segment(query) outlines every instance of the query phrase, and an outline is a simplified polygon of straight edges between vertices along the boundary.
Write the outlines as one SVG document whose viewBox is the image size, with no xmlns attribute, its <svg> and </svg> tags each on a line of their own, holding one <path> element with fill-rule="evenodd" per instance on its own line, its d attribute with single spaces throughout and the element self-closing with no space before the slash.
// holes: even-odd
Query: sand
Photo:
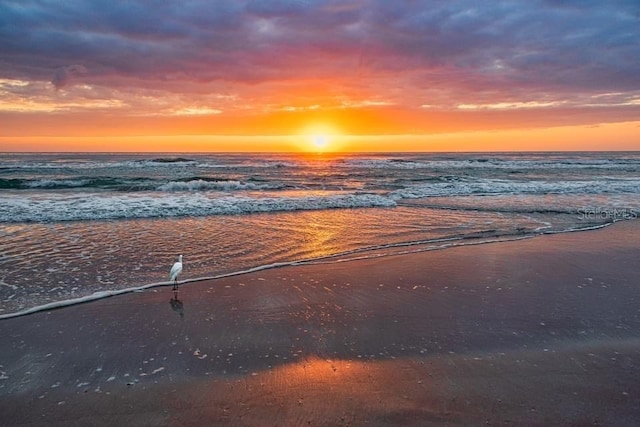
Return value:
<svg viewBox="0 0 640 427">
<path fill-rule="evenodd" d="M 46 312 L 0 321 L 0 425 L 245 425 L 249 426 L 316 425 L 604 425 L 640 425 L 640 221 L 627 221 L 601 230 L 543 236 L 530 239 L 339 263 L 293 266 L 181 286 L 177 303 L 169 286 Z"/>
</svg>

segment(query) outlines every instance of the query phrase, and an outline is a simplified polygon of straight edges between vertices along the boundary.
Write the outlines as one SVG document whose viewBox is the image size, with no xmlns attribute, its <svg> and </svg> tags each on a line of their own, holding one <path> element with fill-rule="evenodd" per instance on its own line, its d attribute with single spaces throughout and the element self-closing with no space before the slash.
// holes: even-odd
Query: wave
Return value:
<svg viewBox="0 0 640 427">
<path fill-rule="evenodd" d="M 18 189 L 23 188 L 23 181 L 25 180 L 19 179 L 4 179 L 0 178 L 0 189 Z"/>
<path fill-rule="evenodd" d="M 437 170 L 460 169 L 478 169 L 485 170 L 489 169 L 510 170 L 540 170 L 601 169 L 627 169 L 634 170 L 640 166 L 640 159 L 587 159 L 583 158 L 575 159 L 566 159 L 554 161 L 547 159 L 523 159 L 481 158 L 459 159 L 400 159 L 396 158 L 382 159 L 369 158 L 371 159 L 347 159 L 335 165 L 339 167 L 376 169 L 433 169 Z"/>
<path fill-rule="evenodd" d="M 199 160 L 179 157 L 174 158 L 126 159 L 120 159 L 114 160 L 112 156 L 104 159 L 96 158 L 90 160 L 70 159 L 59 159 L 56 161 L 29 161 L 21 163 L 14 163 L 9 166 L 4 166 L 0 167 L 0 172 L 9 173 L 31 171 L 66 171 L 73 172 L 78 170 L 117 169 L 139 169 L 150 168 L 154 169 L 167 168 L 172 168 L 198 165 Z M 213 166 L 219 164 L 211 159 L 204 162 Z"/>
<path fill-rule="evenodd" d="M 640 159 L 635 153 L 619 154 L 558 154 L 551 153 L 541 154 L 515 154 L 476 155 L 464 154 L 454 156 L 438 155 L 399 155 L 386 157 L 367 155 L 358 157 L 346 156 L 333 159 L 321 159 L 322 163 L 336 168 L 371 169 L 422 169 L 449 170 L 453 169 L 486 170 L 568 170 L 572 169 L 587 170 L 625 170 L 633 172 L 640 166 Z M 155 170 L 183 168 L 218 168 L 222 169 L 247 168 L 263 169 L 302 168 L 318 162 L 293 155 L 268 156 L 264 155 L 209 155 L 199 154 L 186 157 L 179 155 L 161 155 L 157 157 L 141 155 L 59 155 L 48 155 L 23 156 L 5 159 L 0 164 L 0 170 L 4 173 L 12 173 L 26 170 L 31 171 L 56 170 L 70 171 L 104 169 L 146 169 Z"/>
<path fill-rule="evenodd" d="M 180 157 L 169 157 L 167 158 L 155 158 L 150 160 L 146 160 L 147 161 L 146 162 L 157 163 L 192 163 L 197 161 L 193 159 L 184 158 Z M 145 162 L 143 159 L 142 162 Z"/>
<path fill-rule="evenodd" d="M 600 194 L 623 193 L 640 193 L 640 179 L 612 180 L 605 179 L 601 180 L 577 181 L 519 181 L 492 179 L 483 179 L 481 180 L 450 180 L 425 184 L 414 185 L 393 191 L 389 195 L 393 200 L 449 196 L 486 195 L 506 195 L 521 194 L 525 195 L 536 194 Z"/>
<path fill-rule="evenodd" d="M 37 222 L 193 216 L 228 215 L 284 211 L 346 208 L 393 207 L 403 200 L 427 199 L 437 197 L 460 197 L 454 205 L 463 208 L 501 210 L 499 206 L 488 205 L 478 198 L 469 207 L 464 196 L 491 196 L 602 195 L 640 195 L 640 179 L 605 179 L 582 181 L 524 181 L 489 179 L 474 180 L 445 174 L 427 181 L 412 181 L 409 185 L 386 192 L 329 191 L 318 194 L 311 190 L 301 190 L 295 194 L 279 190 L 287 189 L 286 185 L 277 182 L 221 180 L 204 177 L 165 182 L 148 179 L 82 178 L 75 180 L 40 180 L 28 181 L 4 180 L 5 186 L 51 189 L 62 188 L 108 189 L 117 191 L 50 192 L 25 193 L 24 198 L 0 193 L 0 222 Z M 522 205 L 521 200 L 501 206 L 509 210 L 513 204 Z"/>
<path fill-rule="evenodd" d="M 283 188 L 283 185 L 272 183 L 261 183 L 233 181 L 198 179 L 183 181 L 173 181 L 160 185 L 156 189 L 160 191 L 192 191 L 213 190 L 226 191 L 249 190 L 271 190 Z"/>
<path fill-rule="evenodd" d="M 0 179 L 0 189 L 29 190 L 51 190 L 74 189 L 99 189 L 123 191 L 140 191 L 153 189 L 158 184 L 155 180 L 147 178 L 127 178 L 105 177 L 79 177 L 72 179 L 57 179 L 53 178 L 45 179 Z"/>
<path fill-rule="evenodd" d="M 228 215 L 285 211 L 396 206 L 396 202 L 388 197 L 367 193 L 337 194 L 318 196 L 278 197 L 252 197 L 240 196 L 212 197 L 206 193 L 200 193 L 184 195 L 167 193 L 163 194 L 136 193 L 121 195 L 92 193 L 80 195 L 64 195 L 53 197 L 21 198 L 0 196 L 0 222 L 40 222 L 142 218 L 153 218 L 195 216 Z"/>
<path fill-rule="evenodd" d="M 87 186 L 90 180 L 80 179 L 41 179 L 25 182 L 24 185 L 27 188 L 70 188 Z"/>
<path fill-rule="evenodd" d="M 121 184 L 121 181 L 115 178 L 88 178 L 66 179 L 17 179 L 0 179 L 0 189 L 61 189 L 68 188 L 91 187 L 112 187 Z"/>
<path fill-rule="evenodd" d="M 249 180 L 254 182 L 246 182 L 207 177 L 192 177 L 168 182 L 158 179 L 137 177 L 127 178 L 108 177 L 79 177 L 72 179 L 57 179 L 53 178 L 45 179 L 0 179 L 0 189 L 29 190 L 98 189 L 125 191 L 145 191 L 149 190 L 168 191 L 204 191 L 208 190 L 229 191 L 254 190 L 274 190 L 284 188 L 284 185 L 267 181 Z"/>
<path fill-rule="evenodd" d="M 306 166 L 304 161 L 287 159 L 265 159 L 228 156 L 197 156 L 193 158 L 179 157 L 137 158 L 124 158 L 116 156 L 107 156 L 103 158 L 97 157 L 89 160 L 73 159 L 58 159 L 54 161 L 31 161 L 0 164 L 0 172 L 5 173 L 36 172 L 64 172 L 73 173 L 79 170 L 158 170 L 199 168 L 206 169 L 233 169 L 237 168 L 264 169 L 298 168 Z"/>
</svg>

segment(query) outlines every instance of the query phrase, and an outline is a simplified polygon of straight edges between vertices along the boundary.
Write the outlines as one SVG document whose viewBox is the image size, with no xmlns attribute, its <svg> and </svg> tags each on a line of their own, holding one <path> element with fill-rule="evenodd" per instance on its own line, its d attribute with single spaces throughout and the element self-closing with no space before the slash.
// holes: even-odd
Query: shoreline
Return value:
<svg viewBox="0 0 640 427">
<path fill-rule="evenodd" d="M 637 262 L 640 257 L 640 222 L 625 221 L 587 233 L 560 233 L 492 244 L 472 245 L 336 263 L 295 265 L 194 283 L 180 288 L 178 300 L 167 286 L 0 321 L 0 333 L 6 338 L 0 351 L 0 412 L 10 425 L 410 425 L 565 425 L 569 424 L 628 425 L 640 422 L 640 332 L 640 298 Z"/>
<path fill-rule="evenodd" d="M 504 235 L 494 236 L 494 240 L 484 240 L 492 237 L 477 237 L 441 238 L 417 242 L 407 242 L 384 245 L 377 247 L 369 247 L 308 259 L 262 265 L 250 268 L 212 276 L 199 277 L 178 281 L 180 286 L 212 280 L 217 280 L 267 270 L 299 265 L 326 264 L 357 261 L 384 257 L 442 250 L 458 247 L 488 244 L 521 240 L 540 237 L 546 235 L 591 231 L 615 225 L 619 220 L 577 229 L 569 229 L 557 231 L 544 231 L 516 237 L 512 235 Z M 57 301 L 31 307 L 14 312 L 0 314 L 0 322 L 5 319 L 25 316 L 44 311 L 55 310 L 105 299 L 156 288 L 172 286 L 172 282 L 157 282 L 121 289 L 99 291 L 89 295 Z M 430 247 L 413 251 L 403 251 L 384 254 L 341 259 L 330 261 L 322 261 L 327 259 L 331 259 L 363 253 L 374 253 L 388 249 L 402 248 L 416 246 L 423 246 L 435 243 L 450 242 L 462 241 L 467 243 L 451 244 L 446 243 L 438 247 Z"/>
</svg>

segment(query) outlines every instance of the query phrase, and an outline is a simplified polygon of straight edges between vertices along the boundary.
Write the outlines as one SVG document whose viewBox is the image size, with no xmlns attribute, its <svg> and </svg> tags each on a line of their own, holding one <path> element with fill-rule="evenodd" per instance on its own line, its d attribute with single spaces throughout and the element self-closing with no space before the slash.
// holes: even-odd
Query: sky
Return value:
<svg viewBox="0 0 640 427">
<path fill-rule="evenodd" d="M 537 0 L 480 2 L 475 0 L 261 0 L 123 1 L 107 0 L 3 0 L 0 4 L 0 151 L 289 151 L 321 149 L 336 151 L 640 150 L 640 2 L 636 0 Z"/>
</svg>

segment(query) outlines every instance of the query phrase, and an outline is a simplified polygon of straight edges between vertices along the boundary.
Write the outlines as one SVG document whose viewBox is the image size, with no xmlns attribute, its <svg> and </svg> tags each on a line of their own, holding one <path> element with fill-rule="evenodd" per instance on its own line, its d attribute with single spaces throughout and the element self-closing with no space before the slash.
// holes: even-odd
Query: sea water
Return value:
<svg viewBox="0 0 640 427">
<path fill-rule="evenodd" d="M 330 155 L 266 154 L 0 154 L 0 317 L 47 304 L 96 297 L 167 281 L 169 268 L 181 253 L 184 257 L 183 281 L 299 262 L 331 262 L 403 252 L 438 249 L 456 245 L 531 237 L 544 233 L 588 229 L 635 217 L 640 211 L 640 153 L 334 154 Z"/>
</svg>

